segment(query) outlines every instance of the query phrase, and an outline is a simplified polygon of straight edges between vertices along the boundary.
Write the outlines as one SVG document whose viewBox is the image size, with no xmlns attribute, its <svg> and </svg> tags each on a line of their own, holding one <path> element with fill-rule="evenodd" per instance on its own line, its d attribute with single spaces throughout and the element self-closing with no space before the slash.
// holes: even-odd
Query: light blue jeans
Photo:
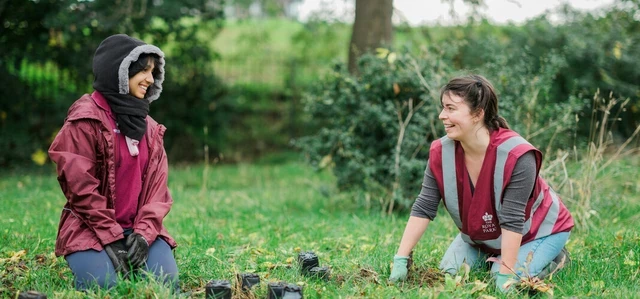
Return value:
<svg viewBox="0 0 640 299">
<path fill-rule="evenodd" d="M 97 286 L 107 289 L 115 286 L 118 276 L 114 270 L 112 262 L 105 251 L 86 250 L 73 253 L 65 256 L 65 258 L 73 273 L 75 286 L 76 290 L 83 291 L 97 285 Z M 178 290 L 178 272 L 177 265 L 170 247 L 163 239 L 157 238 L 150 247 L 147 261 L 142 269 L 154 274 L 156 278 L 171 286 L 174 290 Z"/>
<path fill-rule="evenodd" d="M 557 257 L 568 240 L 571 232 L 562 232 L 538 239 L 532 241 L 521 246 L 519 251 L 516 265 L 514 270 L 518 275 L 522 274 L 523 267 L 530 252 L 534 253 L 531 261 L 527 268 L 529 275 L 535 276 L 539 273 L 553 260 Z M 481 268 L 487 265 L 486 259 L 494 255 L 482 251 L 473 247 L 462 240 L 460 234 L 458 234 L 445 253 L 440 264 L 440 269 L 445 272 L 455 275 L 465 261 L 472 268 Z M 497 273 L 501 267 L 497 262 L 491 266 L 491 273 Z M 501 258 L 500 254 L 496 257 Z"/>
</svg>

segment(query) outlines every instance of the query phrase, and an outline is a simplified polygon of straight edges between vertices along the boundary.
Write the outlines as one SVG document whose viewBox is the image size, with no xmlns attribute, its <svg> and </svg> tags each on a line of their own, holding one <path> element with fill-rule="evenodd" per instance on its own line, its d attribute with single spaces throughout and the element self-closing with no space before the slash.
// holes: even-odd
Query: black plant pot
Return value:
<svg viewBox="0 0 640 299">
<path fill-rule="evenodd" d="M 272 282 L 268 284 L 268 294 L 267 298 L 270 299 L 280 299 L 283 297 L 286 284 L 282 282 Z"/>
<path fill-rule="evenodd" d="M 315 277 L 324 280 L 328 280 L 330 276 L 330 269 L 327 267 L 314 267 L 308 270 L 307 275 L 313 277 Z"/>
<path fill-rule="evenodd" d="M 299 285 L 289 284 L 284 287 L 284 292 L 282 297 L 280 298 L 285 299 L 299 299 L 303 298 L 303 294 L 302 289 Z"/>
<path fill-rule="evenodd" d="M 213 280 L 206 284 L 205 291 L 206 289 L 205 296 L 208 299 L 231 299 L 232 291 L 230 282 L 227 280 Z"/>
<path fill-rule="evenodd" d="M 239 274 L 239 279 L 238 279 L 241 284 L 241 287 L 243 291 L 249 291 L 254 285 L 258 285 L 260 282 L 260 278 L 257 274 L 253 273 L 241 273 L 243 274 Z"/>
<path fill-rule="evenodd" d="M 27 291 L 25 292 L 20 292 L 17 298 L 20 299 L 46 299 L 47 297 L 45 294 L 37 292 L 38 291 Z"/>
<path fill-rule="evenodd" d="M 303 273 L 309 271 L 311 268 L 320 266 L 319 265 L 319 261 L 318 257 L 315 253 L 311 252 L 303 252 L 298 255 L 298 262 L 300 265 L 301 270 Z"/>
</svg>

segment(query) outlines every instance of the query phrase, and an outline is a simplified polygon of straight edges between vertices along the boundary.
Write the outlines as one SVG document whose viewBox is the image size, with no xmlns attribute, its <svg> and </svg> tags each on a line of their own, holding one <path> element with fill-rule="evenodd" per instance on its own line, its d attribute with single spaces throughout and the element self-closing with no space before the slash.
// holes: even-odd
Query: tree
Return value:
<svg viewBox="0 0 640 299">
<path fill-rule="evenodd" d="M 349 45 L 349 53 L 348 68 L 350 73 L 357 73 L 357 60 L 361 55 L 378 47 L 387 46 L 391 44 L 392 40 L 392 24 L 391 20 L 393 12 L 393 0 L 356 0 L 355 19 L 353 26 L 352 36 Z"/>
</svg>

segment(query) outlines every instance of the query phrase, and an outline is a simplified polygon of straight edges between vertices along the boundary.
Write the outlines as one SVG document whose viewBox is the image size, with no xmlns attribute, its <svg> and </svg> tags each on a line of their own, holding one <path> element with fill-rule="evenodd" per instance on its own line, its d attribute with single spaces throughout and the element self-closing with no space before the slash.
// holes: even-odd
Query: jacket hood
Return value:
<svg viewBox="0 0 640 299">
<path fill-rule="evenodd" d="M 114 92 L 125 95 L 129 94 L 129 79 L 128 72 L 129 68 L 133 62 L 137 61 L 141 54 L 155 54 L 159 56 L 158 63 L 155 67 L 158 71 L 158 76 L 154 78 L 154 83 L 148 89 L 145 97 L 150 103 L 158 99 L 162 91 L 162 84 L 164 80 L 164 53 L 156 46 L 147 44 L 142 41 L 123 34 L 117 34 L 109 37 L 102 41 L 95 53 L 93 60 L 94 88 L 99 91 L 104 92 Z"/>
</svg>

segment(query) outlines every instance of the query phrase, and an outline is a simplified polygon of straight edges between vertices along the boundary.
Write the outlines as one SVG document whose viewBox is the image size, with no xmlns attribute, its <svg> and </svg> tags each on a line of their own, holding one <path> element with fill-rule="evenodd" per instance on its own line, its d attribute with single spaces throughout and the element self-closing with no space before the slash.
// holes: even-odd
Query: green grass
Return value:
<svg viewBox="0 0 640 299">
<path fill-rule="evenodd" d="M 280 280 L 302 284 L 306 298 L 371 297 L 375 298 L 476 297 L 487 295 L 499 297 L 490 283 L 485 290 L 471 294 L 475 280 L 491 283 L 487 272 L 473 271 L 468 283 L 457 287 L 437 281 L 432 285 L 419 286 L 415 281 L 399 286 L 386 285 L 390 263 L 399 243 L 408 214 L 385 216 L 374 210 L 368 210 L 335 189 L 333 176 L 326 172 L 318 173 L 298 162 L 276 165 L 261 165 L 212 166 L 207 170 L 201 165 L 173 167 L 170 174 L 170 186 L 175 203 L 164 223 L 179 245 L 175 252 L 184 297 L 204 298 L 204 285 L 211 279 L 234 279 L 235 273 L 254 272 L 260 275 L 263 283 L 254 291 L 257 298 L 265 298 L 266 282 Z M 63 258 L 52 257 L 60 211 L 65 201 L 51 168 L 38 171 L 24 171 L 5 174 L 0 177 L 0 260 L 0 297 L 13 297 L 17 291 L 36 290 L 47 293 L 50 298 L 66 297 L 115 298 L 164 298 L 170 293 L 151 281 L 125 282 L 110 292 L 100 291 L 84 294 L 73 291 L 72 275 Z M 640 158 L 628 158 L 616 163 L 596 182 L 599 200 L 591 204 L 597 209 L 592 229 L 588 231 L 574 231 L 568 246 L 574 264 L 553 277 L 555 296 L 632 298 L 640 295 L 640 236 L 638 232 L 640 188 L 637 183 Z M 416 267 L 426 272 L 435 269 L 456 232 L 451 220 L 441 208 L 438 218 L 432 224 L 415 250 Z M 316 251 L 322 265 L 332 267 L 332 278 L 325 282 L 299 275 L 295 261 L 298 251 Z M 24 249 L 27 253 L 13 261 L 5 260 Z M 203 173 L 207 173 L 207 190 L 203 189 Z"/>
</svg>

